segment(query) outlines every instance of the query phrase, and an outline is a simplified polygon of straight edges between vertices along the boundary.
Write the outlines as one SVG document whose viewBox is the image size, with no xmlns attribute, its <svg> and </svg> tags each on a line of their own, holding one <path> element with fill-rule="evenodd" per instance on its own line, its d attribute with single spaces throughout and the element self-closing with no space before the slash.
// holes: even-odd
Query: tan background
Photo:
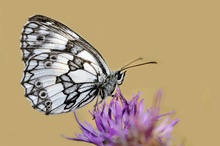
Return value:
<svg viewBox="0 0 220 146">
<path fill-rule="evenodd" d="M 164 92 L 163 97 L 162 108 L 163 112 L 167 112 L 173 109 L 176 111 L 176 115 L 180 120 L 174 131 L 174 141 L 177 143 L 185 140 L 187 146 L 197 146 L 220 145 L 219 139 L 220 123 L 220 96 L 219 98 L 220 72 L 219 66 L 220 60 L 220 45 L 219 41 L 220 37 L 220 3 L 216 1 L 178 1 L 174 0 L 170 1 L 156 1 L 152 2 L 146 1 L 112 1 L 104 2 L 100 0 L 91 1 L 87 0 L 78 1 L 74 0 L 55 2 L 51 0 L 47 1 L 39 0 L 7 1 L 0 1 L 0 89 L 1 93 L 0 110 L 0 146 L 26 145 L 35 146 L 59 146 L 86 145 L 86 144 L 69 141 L 60 137 L 61 133 L 73 137 L 75 132 L 80 132 L 72 113 L 53 116 L 46 116 L 32 109 L 29 103 L 23 95 L 24 91 L 20 84 L 22 73 L 24 67 L 21 58 L 21 52 L 19 49 L 19 42 L 21 29 L 29 17 L 35 14 L 42 14 L 60 21 L 74 30 L 98 49 L 105 59 L 111 69 L 118 69 L 130 61 L 138 57 L 144 57 L 146 61 L 158 61 L 159 65 L 150 65 L 134 69 L 128 72 L 124 83 L 121 87 L 124 94 L 129 100 L 132 94 L 141 91 L 147 107 L 151 105 L 152 98 L 157 89 L 161 88 Z M 76 111 L 81 120 L 92 121 L 87 111 L 92 109 L 93 104 Z"/>
</svg>

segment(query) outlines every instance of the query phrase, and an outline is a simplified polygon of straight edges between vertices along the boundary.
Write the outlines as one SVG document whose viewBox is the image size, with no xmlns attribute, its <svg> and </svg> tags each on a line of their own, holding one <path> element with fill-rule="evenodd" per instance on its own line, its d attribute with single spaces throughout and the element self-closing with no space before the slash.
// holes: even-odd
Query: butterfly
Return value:
<svg viewBox="0 0 220 146">
<path fill-rule="evenodd" d="M 128 65 L 140 59 L 133 61 L 117 71 L 110 71 L 105 61 L 99 52 L 85 40 L 65 25 L 57 21 L 42 15 L 36 15 L 29 18 L 28 21 L 23 28 L 21 36 L 21 48 L 23 55 L 23 59 L 25 67 L 21 83 L 25 89 L 25 96 L 31 103 L 33 107 L 47 115 L 58 114 L 73 111 L 88 104 L 96 98 L 100 98 L 100 100 L 97 104 L 102 102 L 107 97 L 113 94 L 116 87 L 122 84 L 126 73 L 126 69 L 133 67 Z M 137 66 L 152 63 L 157 63 L 155 62 L 147 62 L 140 64 L 134 66 Z"/>
</svg>

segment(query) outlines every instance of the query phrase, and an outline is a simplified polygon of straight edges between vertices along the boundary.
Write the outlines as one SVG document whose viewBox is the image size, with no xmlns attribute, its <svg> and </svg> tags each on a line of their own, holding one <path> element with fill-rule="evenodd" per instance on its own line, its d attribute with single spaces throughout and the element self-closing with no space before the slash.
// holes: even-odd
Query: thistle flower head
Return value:
<svg viewBox="0 0 220 146">
<path fill-rule="evenodd" d="M 171 134 L 173 127 L 178 121 L 177 119 L 173 120 L 170 119 L 172 112 L 161 115 L 159 111 L 161 96 L 161 91 L 158 92 L 154 99 L 152 107 L 148 109 L 144 108 L 143 99 L 139 101 L 140 94 L 138 94 L 131 99 L 131 100 L 127 102 L 118 88 L 116 92 L 109 105 L 105 102 L 99 107 L 91 112 L 95 122 L 96 128 L 93 128 L 93 126 L 87 122 L 81 123 L 78 119 L 75 113 L 74 114 L 82 132 L 82 134 L 76 134 L 76 138 L 69 138 L 67 139 L 78 141 L 82 141 L 94 144 L 100 146 L 169 146 L 171 143 Z"/>
</svg>

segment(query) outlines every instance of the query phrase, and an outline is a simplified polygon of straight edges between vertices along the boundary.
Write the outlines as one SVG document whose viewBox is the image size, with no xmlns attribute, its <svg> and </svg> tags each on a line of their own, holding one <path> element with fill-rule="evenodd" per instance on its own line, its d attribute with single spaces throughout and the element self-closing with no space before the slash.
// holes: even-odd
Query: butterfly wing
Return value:
<svg viewBox="0 0 220 146">
<path fill-rule="evenodd" d="M 23 60 L 26 66 L 24 72 L 22 83 L 25 89 L 25 95 L 31 102 L 33 107 L 47 114 L 54 114 L 72 111 L 85 105 L 92 101 L 98 94 L 99 90 L 98 90 L 101 83 L 110 72 L 102 56 L 87 42 L 66 26 L 52 19 L 39 15 L 37 15 L 30 18 L 28 22 L 23 28 L 21 40 L 21 47 L 23 54 Z"/>
<path fill-rule="evenodd" d="M 32 56 L 39 53 L 56 51 L 59 52 L 64 52 L 71 53 L 74 55 L 78 55 L 86 60 L 92 61 L 93 62 L 100 66 L 101 69 L 104 74 L 108 75 L 111 73 L 110 72 L 103 58 L 99 52 L 86 41 L 76 33 L 69 28 L 63 24 L 57 21 L 42 15 L 36 15 L 28 19 L 27 23 L 24 27 L 22 32 L 21 41 L 21 49 L 23 53 L 23 61 L 25 62 Z"/>
<path fill-rule="evenodd" d="M 98 75 L 97 75 L 100 68 L 95 64 L 91 62 L 75 56 L 66 53 L 54 52 L 48 52 L 44 53 L 38 54 L 32 57 L 27 61 L 27 65 L 25 69 L 22 84 L 25 88 L 25 93 L 26 97 L 30 100 L 33 107 L 42 111 L 46 114 L 54 114 L 72 111 L 85 105 L 92 101 L 98 94 L 100 84 Z"/>
</svg>

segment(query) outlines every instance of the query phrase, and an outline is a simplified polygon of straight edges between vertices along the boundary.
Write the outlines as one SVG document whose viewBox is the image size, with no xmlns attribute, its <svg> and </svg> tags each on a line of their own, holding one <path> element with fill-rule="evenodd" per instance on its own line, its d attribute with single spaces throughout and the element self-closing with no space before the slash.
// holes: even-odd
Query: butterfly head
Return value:
<svg viewBox="0 0 220 146">
<path fill-rule="evenodd" d="M 126 72 L 127 71 L 117 71 L 115 74 L 117 81 L 117 85 L 121 85 L 123 83 Z"/>
<path fill-rule="evenodd" d="M 134 60 L 129 63 L 121 68 L 119 71 L 117 71 L 114 73 L 115 75 L 117 85 L 121 85 L 123 82 L 126 72 L 128 69 L 144 65 L 149 64 L 156 64 L 158 63 L 154 61 L 141 63 L 140 64 L 132 65 L 131 64 L 137 61 L 142 60 L 142 58 L 138 58 Z"/>
</svg>

